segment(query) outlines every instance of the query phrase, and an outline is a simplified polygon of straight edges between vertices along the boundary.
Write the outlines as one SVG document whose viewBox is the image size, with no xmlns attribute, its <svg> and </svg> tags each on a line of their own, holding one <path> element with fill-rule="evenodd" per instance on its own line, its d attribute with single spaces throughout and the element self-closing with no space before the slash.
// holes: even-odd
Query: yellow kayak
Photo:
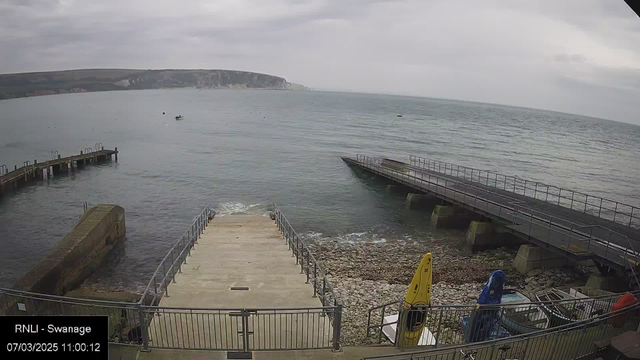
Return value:
<svg viewBox="0 0 640 360">
<path fill-rule="evenodd" d="M 423 257 L 414 275 L 406 295 L 403 305 L 403 309 L 408 310 L 412 308 L 419 309 L 430 305 L 430 301 L 432 284 L 432 254 L 427 252 Z M 407 311 L 404 321 L 404 337 L 405 345 L 417 345 L 421 336 L 425 324 L 424 311 L 416 310 Z"/>
</svg>

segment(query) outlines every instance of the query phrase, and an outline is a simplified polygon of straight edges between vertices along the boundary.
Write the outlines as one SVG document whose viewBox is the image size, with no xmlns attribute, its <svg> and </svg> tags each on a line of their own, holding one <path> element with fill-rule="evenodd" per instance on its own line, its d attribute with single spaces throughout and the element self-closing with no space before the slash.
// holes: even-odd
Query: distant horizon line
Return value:
<svg viewBox="0 0 640 360">
<path fill-rule="evenodd" d="M 144 68 L 107 67 L 103 68 L 83 68 L 56 70 L 51 70 L 31 71 L 7 73 L 0 73 L 0 76 L 7 75 L 32 74 L 58 72 L 82 71 L 101 70 L 127 70 L 150 71 L 175 70 L 192 71 L 200 70 L 213 71 L 233 71 L 257 74 L 281 78 L 291 84 L 302 85 L 309 91 L 339 92 L 348 93 L 379 95 L 385 95 L 405 97 L 422 98 L 438 100 L 453 101 L 478 104 L 493 105 L 522 109 L 544 111 L 567 115 L 580 116 L 597 120 L 601 120 L 631 125 L 640 126 L 640 124 L 633 123 L 625 121 L 605 118 L 584 114 L 574 113 L 563 111 L 518 105 L 470 100 L 438 97 L 414 94 L 393 92 L 385 92 L 331 88 L 315 87 L 310 86 L 296 82 L 289 81 L 286 77 L 278 75 L 274 75 L 263 72 L 245 70 L 214 68 Z"/>
<path fill-rule="evenodd" d="M 379 92 L 371 91 L 355 90 L 335 89 L 307 87 L 308 91 L 331 92 L 336 92 L 360 94 L 375 95 L 382 95 L 393 96 L 428 99 L 450 101 L 471 103 L 476 104 L 500 106 L 521 109 L 543 111 L 560 114 L 584 117 L 597 120 L 601 120 L 630 125 L 640 126 L 639 124 L 618 120 L 603 118 L 591 115 L 581 114 L 549 109 L 538 108 L 518 105 L 514 105 L 498 103 L 459 99 L 438 97 L 433 96 L 419 95 L 403 93 Z"/>
</svg>

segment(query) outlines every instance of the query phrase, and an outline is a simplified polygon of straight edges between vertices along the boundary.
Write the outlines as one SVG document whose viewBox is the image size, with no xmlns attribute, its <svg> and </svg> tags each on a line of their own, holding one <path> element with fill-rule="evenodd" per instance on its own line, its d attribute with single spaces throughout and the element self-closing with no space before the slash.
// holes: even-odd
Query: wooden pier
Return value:
<svg viewBox="0 0 640 360">
<path fill-rule="evenodd" d="M 5 165 L 0 165 L 0 197 L 10 191 L 38 180 L 48 179 L 52 175 L 63 173 L 69 173 L 88 164 L 98 163 L 109 160 L 115 155 L 115 161 L 118 162 L 118 149 L 110 150 L 102 148 L 95 150 L 90 148 L 86 148 L 77 155 L 62 157 L 58 155 L 51 160 L 41 161 L 34 160 L 32 164 L 30 161 L 25 161 L 22 167 L 15 165 L 12 171 Z"/>
</svg>

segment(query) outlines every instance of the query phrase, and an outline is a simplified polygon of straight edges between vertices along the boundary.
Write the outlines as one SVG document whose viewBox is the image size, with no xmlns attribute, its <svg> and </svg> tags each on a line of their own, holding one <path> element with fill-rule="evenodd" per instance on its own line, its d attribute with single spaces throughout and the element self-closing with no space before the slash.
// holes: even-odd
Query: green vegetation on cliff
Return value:
<svg viewBox="0 0 640 360">
<path fill-rule="evenodd" d="M 139 89 L 178 88 L 192 87 L 197 88 L 265 89 L 294 90 L 306 89 L 299 85 L 288 83 L 284 78 L 270 75 L 243 71 L 223 70 L 176 70 L 172 69 L 158 70 L 112 69 L 84 69 L 76 70 L 29 73 L 0 74 L 0 99 L 65 93 Z"/>
</svg>

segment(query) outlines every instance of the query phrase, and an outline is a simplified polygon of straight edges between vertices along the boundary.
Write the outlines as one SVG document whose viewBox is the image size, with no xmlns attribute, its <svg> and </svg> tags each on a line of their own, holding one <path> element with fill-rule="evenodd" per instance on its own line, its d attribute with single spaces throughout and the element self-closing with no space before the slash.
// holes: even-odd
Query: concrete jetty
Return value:
<svg viewBox="0 0 640 360">
<path fill-rule="evenodd" d="M 13 190 L 37 180 L 47 179 L 56 174 L 63 173 L 69 173 L 88 164 L 96 163 L 111 160 L 115 155 L 115 161 L 118 162 L 118 149 L 110 150 L 96 144 L 96 148 L 86 148 L 77 155 L 63 157 L 55 152 L 52 153 L 52 159 L 39 162 L 36 158 L 31 164 L 31 161 L 25 161 L 22 167 L 15 165 L 12 171 L 4 164 L 0 165 L 0 196 Z"/>
<path fill-rule="evenodd" d="M 269 217 L 248 215 L 217 216 L 203 232 L 174 281 L 169 286 L 170 294 L 163 297 L 148 329 L 150 346 L 166 348 L 213 349 L 241 352 L 246 352 L 255 349 L 268 350 L 322 348 L 331 348 L 334 338 L 331 310 L 324 308 L 307 279 L 274 223 Z"/>
<path fill-rule="evenodd" d="M 273 307 L 321 307 L 320 301 L 313 297 L 313 289 L 306 281 L 306 276 L 300 273 L 300 269 L 272 220 L 267 217 L 247 215 L 229 215 L 227 216 L 216 216 L 204 232 L 180 273 L 176 275 L 176 282 L 170 285 L 171 295 L 162 299 L 159 306 L 174 307 L 226 307 L 230 308 Z"/>
</svg>

